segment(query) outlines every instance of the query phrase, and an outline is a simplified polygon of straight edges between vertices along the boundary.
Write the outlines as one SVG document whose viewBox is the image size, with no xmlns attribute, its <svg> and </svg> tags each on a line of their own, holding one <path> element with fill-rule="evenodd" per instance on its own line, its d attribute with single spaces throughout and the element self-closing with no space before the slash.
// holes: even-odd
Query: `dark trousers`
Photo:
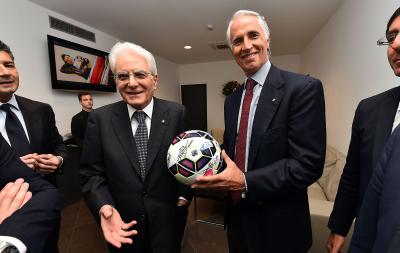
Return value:
<svg viewBox="0 0 400 253">
<path fill-rule="evenodd" d="M 229 213 L 227 229 L 228 241 L 229 253 L 248 253 L 248 244 L 246 240 L 246 235 L 244 227 L 243 210 L 244 209 L 243 204 L 239 203 L 238 205 L 232 206 Z"/>
</svg>

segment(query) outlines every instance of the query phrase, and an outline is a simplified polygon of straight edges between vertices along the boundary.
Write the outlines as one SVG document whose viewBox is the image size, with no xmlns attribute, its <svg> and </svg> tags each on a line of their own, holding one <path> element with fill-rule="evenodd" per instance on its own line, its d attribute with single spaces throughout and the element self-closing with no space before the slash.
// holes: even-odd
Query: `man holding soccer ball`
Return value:
<svg viewBox="0 0 400 253">
<path fill-rule="evenodd" d="M 307 194 L 307 188 L 321 176 L 324 162 L 326 139 L 324 96 L 321 82 L 314 78 L 281 70 L 270 63 L 270 40 L 268 24 L 260 14 L 252 11 L 240 10 L 233 15 L 227 30 L 227 40 L 236 61 L 246 75 L 246 82 L 226 99 L 224 108 L 225 126 L 222 155 L 226 164 L 225 170 L 219 174 L 210 176 L 200 176 L 192 187 L 198 189 L 214 189 L 228 192 L 230 196 L 228 202 L 226 215 L 229 253 L 253 253 L 268 252 L 291 253 L 306 253 L 312 243 L 310 218 Z"/>
</svg>

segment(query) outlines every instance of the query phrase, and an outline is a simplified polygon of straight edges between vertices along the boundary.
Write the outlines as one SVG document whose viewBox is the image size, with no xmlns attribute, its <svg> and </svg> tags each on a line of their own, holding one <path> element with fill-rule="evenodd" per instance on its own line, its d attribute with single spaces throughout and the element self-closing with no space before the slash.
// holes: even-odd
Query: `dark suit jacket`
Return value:
<svg viewBox="0 0 400 253">
<path fill-rule="evenodd" d="M 27 202 L 22 208 L 3 221 L 0 225 L 0 235 L 11 236 L 20 239 L 27 247 L 31 253 L 55 253 L 54 248 L 48 248 L 48 242 L 54 230 L 58 225 L 60 217 L 60 213 L 62 206 L 62 201 L 58 191 L 45 180 L 39 174 L 35 173 L 19 160 L 12 151 L 7 143 L 0 134 L 0 186 L 1 190 L 8 182 L 13 182 L 18 178 L 22 178 L 29 183 L 29 189 L 33 195 L 32 199 Z"/>
<path fill-rule="evenodd" d="M 319 80 L 309 77 L 280 70 L 272 65 L 263 87 L 254 117 L 248 162 L 248 170 L 245 174 L 248 190 L 246 197 L 243 201 L 245 210 L 244 221 L 250 252 L 304 252 L 311 246 L 312 240 L 309 210 L 307 194 L 307 187 L 317 180 L 322 173 L 326 145 L 325 108 L 322 84 Z M 228 155 L 234 159 L 238 115 L 243 88 L 243 85 L 225 100 L 225 122 L 224 145 Z"/>
<path fill-rule="evenodd" d="M 50 153 L 48 154 L 59 155 L 65 159 L 67 156 L 67 150 L 65 146 L 62 142 L 63 140 L 57 129 L 55 122 L 55 115 L 50 105 L 40 102 L 31 100 L 20 96 L 15 96 L 25 121 L 30 141 L 30 150 L 32 153 L 45 154 Z M 54 185 L 56 185 L 56 177 L 54 173 L 53 174 L 45 175 L 45 178 Z"/>
<path fill-rule="evenodd" d="M 356 224 L 354 233 L 352 239 L 349 252 L 354 253 L 386 253 L 397 233 L 400 225 L 400 196 L 399 192 L 400 172 L 400 129 L 398 126 L 388 141 L 385 147 L 380 161 L 374 170 L 365 194 Z"/>
<path fill-rule="evenodd" d="M 400 86 L 361 101 L 356 110 L 352 127 L 352 134 L 345 166 L 341 178 L 332 213 L 330 217 L 328 227 L 335 233 L 345 237 L 354 219 L 357 216 L 364 194 L 372 173 L 372 168 L 376 165 L 380 158 L 384 146 L 391 133 L 395 114 L 399 103 L 400 95 Z"/>
<path fill-rule="evenodd" d="M 182 232 L 179 224 L 186 222 L 187 208 L 176 208 L 178 197 L 182 196 L 190 200 L 191 196 L 190 189 L 177 182 L 173 176 L 168 170 L 166 162 L 167 151 L 171 142 L 176 135 L 185 130 L 185 111 L 183 106 L 172 102 L 154 98 L 154 103 L 149 140 L 145 182 L 143 183 L 140 176 L 137 153 L 126 103 L 122 101 L 99 108 L 90 113 L 87 128 L 82 154 L 81 173 L 81 187 L 86 201 L 94 216 L 98 217 L 99 208 L 106 204 L 111 204 L 117 209 L 125 223 L 135 219 L 139 223 L 133 228 L 138 230 L 138 235 L 133 236 L 133 245 L 123 245 L 122 252 L 143 252 L 144 239 L 151 243 L 154 252 L 179 252 L 179 248 Z M 111 246 L 112 251 L 118 251 Z"/>
<path fill-rule="evenodd" d="M 89 112 L 82 110 L 82 111 L 75 115 L 73 117 L 71 121 L 71 131 L 74 142 L 81 148 L 82 148 L 82 146 L 85 134 L 87 122 L 89 114 Z"/>
</svg>

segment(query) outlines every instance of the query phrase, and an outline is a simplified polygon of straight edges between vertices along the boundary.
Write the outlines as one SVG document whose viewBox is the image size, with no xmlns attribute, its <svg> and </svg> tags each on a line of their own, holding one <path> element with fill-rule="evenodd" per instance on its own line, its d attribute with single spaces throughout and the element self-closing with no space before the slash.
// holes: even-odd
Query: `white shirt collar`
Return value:
<svg viewBox="0 0 400 253">
<path fill-rule="evenodd" d="M 259 85 L 263 86 L 264 83 L 271 67 L 271 63 L 268 59 L 267 62 L 253 75 L 248 78 L 250 78 L 257 82 Z"/>
<path fill-rule="evenodd" d="M 7 103 L 12 105 L 13 107 L 19 111 L 20 111 L 20 109 L 18 105 L 18 103 L 14 94 L 12 94 L 12 96 L 8 102 L 4 103 L 0 102 L 0 106 Z"/>
<path fill-rule="evenodd" d="M 154 102 L 154 98 L 152 98 L 150 102 L 142 111 L 146 113 L 147 117 L 149 117 L 150 121 L 152 119 L 152 115 Z M 137 109 L 136 109 L 132 106 L 128 104 L 127 105 L 129 116 L 129 118 L 132 119 L 132 116 Z"/>
</svg>

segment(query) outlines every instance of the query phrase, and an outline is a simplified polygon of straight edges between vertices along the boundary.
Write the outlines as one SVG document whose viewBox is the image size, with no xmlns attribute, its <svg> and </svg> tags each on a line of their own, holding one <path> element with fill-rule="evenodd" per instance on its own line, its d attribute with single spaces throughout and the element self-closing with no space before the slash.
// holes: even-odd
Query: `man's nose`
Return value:
<svg viewBox="0 0 400 253">
<path fill-rule="evenodd" d="M 10 71 L 7 69 L 9 68 L 7 68 L 2 64 L 0 64 L 0 75 L 10 75 Z"/>
<path fill-rule="evenodd" d="M 249 38 L 245 37 L 243 41 L 243 49 L 248 50 L 252 48 L 253 45 L 250 39 L 249 41 Z"/>
</svg>

